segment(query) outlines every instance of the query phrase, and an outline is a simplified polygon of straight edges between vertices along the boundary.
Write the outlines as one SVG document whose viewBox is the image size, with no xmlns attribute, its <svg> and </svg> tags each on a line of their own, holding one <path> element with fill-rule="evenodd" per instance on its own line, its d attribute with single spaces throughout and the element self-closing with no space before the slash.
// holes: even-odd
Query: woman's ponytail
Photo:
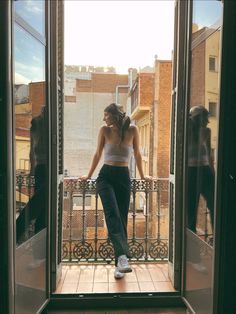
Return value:
<svg viewBox="0 0 236 314">
<path fill-rule="evenodd" d="M 121 143 L 124 139 L 125 135 L 125 133 L 128 129 L 130 125 L 131 121 L 129 116 L 125 116 L 125 113 L 124 115 L 121 128 Z"/>
</svg>

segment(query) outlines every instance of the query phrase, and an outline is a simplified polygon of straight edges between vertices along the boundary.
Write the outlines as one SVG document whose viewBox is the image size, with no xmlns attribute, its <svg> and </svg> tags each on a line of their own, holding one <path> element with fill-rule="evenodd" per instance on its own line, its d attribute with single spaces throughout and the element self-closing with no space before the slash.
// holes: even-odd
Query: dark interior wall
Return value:
<svg viewBox="0 0 236 314">
<path fill-rule="evenodd" d="M 217 185 L 217 213 L 215 246 L 216 244 L 215 269 L 215 306 L 214 313 L 236 313 L 236 300 L 235 296 L 236 286 L 236 247 L 235 243 L 236 239 L 236 144 L 236 125 L 235 121 L 236 115 L 236 34 L 236 1 L 224 0 L 224 6 L 222 48 L 221 94 L 220 105 L 219 140 L 219 149 L 218 172 L 219 173 Z"/>
</svg>

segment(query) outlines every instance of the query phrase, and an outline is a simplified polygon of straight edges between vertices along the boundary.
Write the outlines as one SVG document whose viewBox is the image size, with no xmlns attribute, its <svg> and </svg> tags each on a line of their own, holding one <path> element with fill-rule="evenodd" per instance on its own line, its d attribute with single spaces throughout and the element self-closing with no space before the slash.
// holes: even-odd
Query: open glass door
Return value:
<svg viewBox="0 0 236 314">
<path fill-rule="evenodd" d="M 189 12 L 191 18 L 189 19 L 190 39 L 190 59 L 189 65 L 186 69 L 189 73 L 188 100 L 186 104 L 186 145 L 185 154 L 186 158 L 185 177 L 185 187 L 184 191 L 185 199 L 185 265 L 184 292 L 184 297 L 190 309 L 195 313 L 213 313 L 213 267 L 214 245 L 215 188 L 217 156 L 218 152 L 217 146 L 218 138 L 219 104 L 220 93 L 219 89 L 221 50 L 221 36 L 223 5 L 221 1 L 214 0 L 210 1 L 202 1 L 192 0 Z"/>
<path fill-rule="evenodd" d="M 43 0 L 34 2 L 18 1 L 12 2 L 12 24 L 13 86 L 13 122 L 13 144 L 15 149 L 14 160 L 15 184 L 15 200 L 14 213 L 16 220 L 15 278 L 15 313 L 37 313 L 47 301 L 48 297 L 47 288 L 47 267 L 49 257 L 47 253 L 48 233 L 49 199 L 49 124 L 48 116 L 50 104 L 48 100 L 47 77 L 47 50 L 48 46 L 47 35 L 47 25 L 48 3 Z"/>
<path fill-rule="evenodd" d="M 58 1 L 30 1 L 0 1 L 1 22 L 4 27 L 4 32 L 1 32 L 1 42 L 5 43 L 0 50 L 0 66 L 1 72 L 0 80 L 1 84 L 0 101 L 2 111 L 1 118 L 1 139 L 0 143 L 2 156 L 0 165 L 1 201 L 1 227 L 0 231 L 3 242 L 3 257 L 0 264 L 1 278 L 1 292 L 0 313 L 39 313 L 47 303 L 49 299 L 50 240 L 49 242 L 51 210 L 51 175 L 52 171 L 51 128 L 52 97 L 50 91 L 50 81 L 57 72 L 63 73 L 63 68 L 59 69 L 51 64 L 51 60 L 57 60 L 59 54 L 54 48 L 52 39 L 57 30 L 58 24 L 62 25 L 63 12 L 55 14 Z M 61 103 L 62 85 L 56 83 L 57 95 L 56 103 Z M 62 117 L 61 109 L 57 116 Z M 59 8 L 64 4 L 60 0 Z M 62 82 L 63 78 L 59 75 Z"/>
<path fill-rule="evenodd" d="M 185 50 L 187 34 L 185 25 L 182 21 L 186 20 L 188 5 L 188 1 L 175 1 L 175 28 L 174 41 L 173 64 L 172 87 L 172 100 L 171 123 L 171 138 L 170 155 L 169 196 L 169 248 L 169 276 L 175 289 L 180 290 L 181 279 L 182 233 L 182 224 L 183 202 L 182 196 L 183 190 L 183 179 L 182 175 L 183 169 L 183 158 L 184 126 L 184 111 L 185 87 L 186 75 L 185 71 L 186 57 Z"/>
</svg>

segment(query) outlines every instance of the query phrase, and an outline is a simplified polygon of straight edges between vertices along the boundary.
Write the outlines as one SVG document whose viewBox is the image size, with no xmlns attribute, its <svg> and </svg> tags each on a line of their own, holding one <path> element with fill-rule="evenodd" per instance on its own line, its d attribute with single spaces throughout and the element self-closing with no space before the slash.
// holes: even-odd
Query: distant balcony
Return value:
<svg viewBox="0 0 236 314">
<path fill-rule="evenodd" d="M 136 120 L 143 116 L 144 114 L 149 112 L 150 111 L 150 107 L 153 101 L 154 97 L 153 90 L 154 78 L 154 74 L 152 73 L 140 73 L 137 78 L 130 92 L 131 100 L 131 118 L 132 120 Z"/>
<path fill-rule="evenodd" d="M 150 111 L 150 107 L 148 106 L 143 106 L 139 104 L 133 108 L 135 109 L 133 111 L 132 109 L 131 115 L 131 119 L 133 120 L 137 120 L 144 115 L 144 114 L 149 112 Z"/>
</svg>

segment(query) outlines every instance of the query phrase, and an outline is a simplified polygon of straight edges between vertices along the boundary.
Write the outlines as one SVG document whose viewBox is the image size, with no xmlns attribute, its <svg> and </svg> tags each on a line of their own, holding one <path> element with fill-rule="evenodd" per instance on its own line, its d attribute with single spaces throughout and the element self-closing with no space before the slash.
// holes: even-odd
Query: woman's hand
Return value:
<svg viewBox="0 0 236 314">
<path fill-rule="evenodd" d="M 83 175 L 79 177 L 79 180 L 84 181 L 86 181 L 90 179 L 91 178 L 87 175 Z"/>
<path fill-rule="evenodd" d="M 152 176 L 144 175 L 141 179 L 149 182 L 153 181 L 153 177 Z"/>
</svg>

